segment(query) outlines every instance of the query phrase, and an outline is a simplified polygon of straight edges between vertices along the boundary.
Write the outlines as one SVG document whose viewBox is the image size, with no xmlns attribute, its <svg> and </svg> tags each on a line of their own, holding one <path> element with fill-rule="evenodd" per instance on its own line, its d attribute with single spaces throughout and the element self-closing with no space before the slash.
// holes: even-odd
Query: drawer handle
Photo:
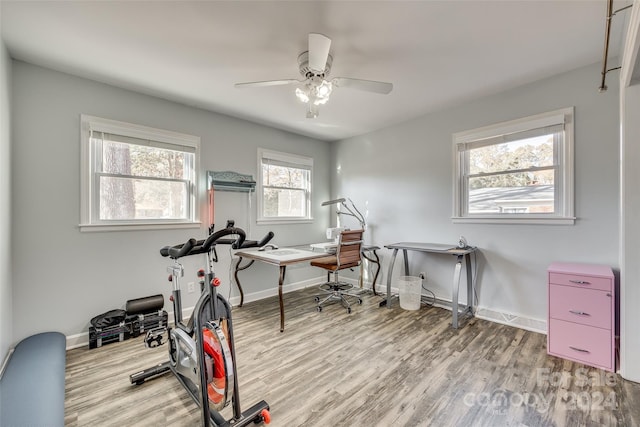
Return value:
<svg viewBox="0 0 640 427">
<path fill-rule="evenodd" d="M 572 283 L 579 284 L 587 284 L 585 285 L 592 284 L 588 281 L 578 280 L 568 280 Z"/>
<path fill-rule="evenodd" d="M 575 351 L 577 351 L 583 353 L 591 353 L 587 350 L 578 348 L 571 346 L 569 346 L 569 348 Z"/>
<path fill-rule="evenodd" d="M 585 316 L 590 316 L 590 314 L 582 311 L 574 310 L 569 310 L 569 312 L 576 315 Z"/>
</svg>

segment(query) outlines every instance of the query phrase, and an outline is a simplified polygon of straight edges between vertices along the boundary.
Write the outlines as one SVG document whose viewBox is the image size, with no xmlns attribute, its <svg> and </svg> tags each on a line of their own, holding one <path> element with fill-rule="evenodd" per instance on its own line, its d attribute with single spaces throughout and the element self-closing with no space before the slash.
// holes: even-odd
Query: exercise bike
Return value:
<svg viewBox="0 0 640 427">
<path fill-rule="evenodd" d="M 163 256 L 173 258 L 173 264 L 167 268 L 173 287 L 171 298 L 174 312 L 174 327 L 169 329 L 169 360 L 153 367 L 130 375 L 130 383 L 138 385 L 151 378 L 171 371 L 200 408 L 202 425 L 208 427 L 246 426 L 251 423 L 270 423 L 269 405 L 263 400 L 254 405 L 246 411 L 241 411 L 238 385 L 231 308 L 229 302 L 216 291 L 221 282 L 214 274 L 213 263 L 218 261 L 216 244 L 231 244 L 234 249 L 264 245 L 274 236 L 271 232 L 260 241 L 245 241 L 245 232 L 231 223 L 227 227 L 211 234 L 207 239 L 198 241 L 190 239 L 186 243 L 170 247 L 164 247 L 160 251 Z M 197 272 L 201 287 L 201 294 L 187 323 L 183 322 L 182 314 L 181 293 L 179 281 L 184 275 L 184 269 L 178 260 L 183 257 L 204 254 L 206 258 L 206 271 L 202 269 Z M 219 412 L 231 403 L 233 407 L 233 417 L 227 421 Z M 222 238 L 235 234 L 236 239 Z"/>
</svg>

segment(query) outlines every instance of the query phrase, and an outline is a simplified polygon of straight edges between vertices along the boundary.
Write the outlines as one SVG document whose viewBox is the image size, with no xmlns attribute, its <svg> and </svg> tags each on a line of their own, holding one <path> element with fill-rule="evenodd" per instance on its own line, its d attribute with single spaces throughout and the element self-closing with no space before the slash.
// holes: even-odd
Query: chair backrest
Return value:
<svg viewBox="0 0 640 427">
<path fill-rule="evenodd" d="M 362 238 L 364 230 L 360 229 L 358 230 L 348 230 L 341 232 L 339 237 L 338 246 L 336 250 L 336 255 L 338 267 L 342 265 L 352 264 L 354 263 L 358 264 L 361 259 L 361 247 L 363 242 Z"/>
</svg>

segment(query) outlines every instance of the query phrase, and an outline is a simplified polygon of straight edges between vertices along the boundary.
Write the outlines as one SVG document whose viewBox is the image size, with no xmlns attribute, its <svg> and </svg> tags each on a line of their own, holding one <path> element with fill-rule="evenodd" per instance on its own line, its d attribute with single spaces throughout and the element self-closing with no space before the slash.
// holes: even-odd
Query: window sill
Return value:
<svg viewBox="0 0 640 427">
<path fill-rule="evenodd" d="M 118 231 L 139 231 L 144 230 L 175 229 L 180 229 L 201 228 L 201 222 L 178 223 L 168 222 L 160 222 L 158 223 L 139 223 L 133 224 L 129 223 L 121 224 L 80 224 L 79 228 L 81 232 L 95 232 Z"/>
<path fill-rule="evenodd" d="M 525 217 L 527 218 L 520 217 L 452 217 L 453 224 L 462 223 L 498 224 L 523 224 L 566 225 L 574 225 L 577 217 Z"/>
<path fill-rule="evenodd" d="M 302 224 L 313 223 L 313 218 L 295 219 L 297 218 L 283 218 L 279 219 L 273 218 L 264 218 L 256 220 L 257 224 L 266 225 L 292 224 Z"/>
</svg>

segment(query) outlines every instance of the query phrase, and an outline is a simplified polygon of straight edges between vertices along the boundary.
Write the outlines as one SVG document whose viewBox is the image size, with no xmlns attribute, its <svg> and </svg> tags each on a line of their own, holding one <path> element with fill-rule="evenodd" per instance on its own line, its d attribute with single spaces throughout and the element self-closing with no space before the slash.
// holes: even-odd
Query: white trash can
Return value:
<svg viewBox="0 0 640 427">
<path fill-rule="evenodd" d="M 419 310 L 421 303 L 421 290 L 422 280 L 420 277 L 408 276 L 400 276 L 398 279 L 399 297 L 400 307 L 406 310 Z"/>
</svg>

